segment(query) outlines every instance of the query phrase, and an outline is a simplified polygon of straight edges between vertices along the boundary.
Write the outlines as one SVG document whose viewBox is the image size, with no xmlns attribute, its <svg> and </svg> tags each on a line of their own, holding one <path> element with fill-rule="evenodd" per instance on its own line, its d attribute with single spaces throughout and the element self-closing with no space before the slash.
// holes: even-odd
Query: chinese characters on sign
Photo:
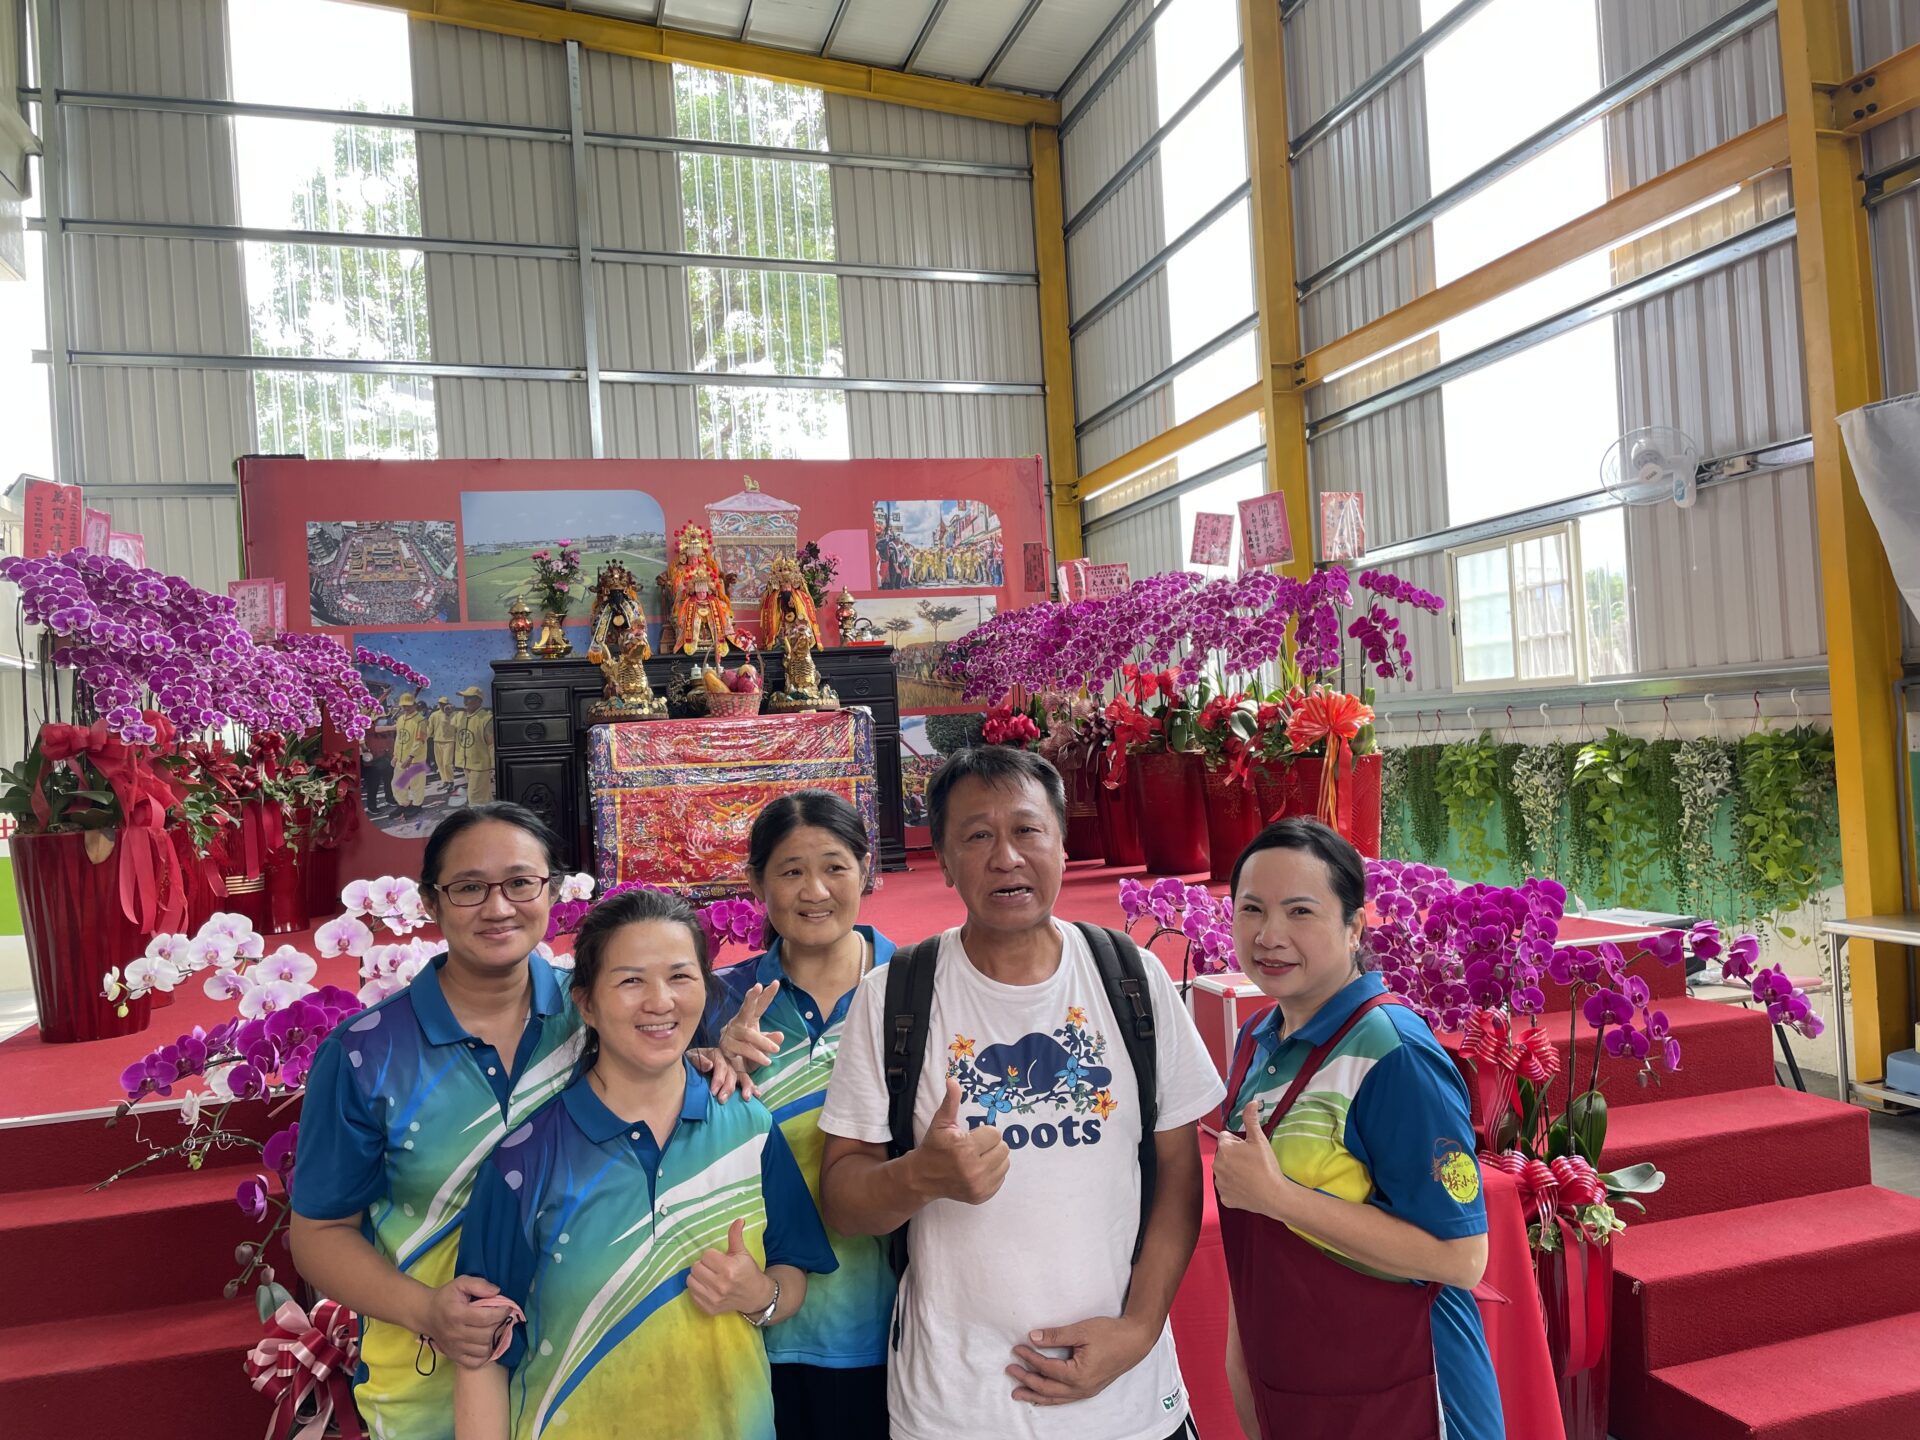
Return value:
<svg viewBox="0 0 1920 1440">
<path fill-rule="evenodd" d="M 228 592 L 236 606 L 235 618 L 252 637 L 260 638 L 272 632 L 274 616 L 274 581 L 265 579 L 249 579 L 228 582 Z"/>
<path fill-rule="evenodd" d="M 81 488 L 47 481 L 34 481 L 28 486 L 25 505 L 24 554 L 30 558 L 63 553 L 84 544 L 84 500 Z"/>
<path fill-rule="evenodd" d="M 1058 568 L 1059 595 L 1062 602 L 1074 603 L 1087 598 L 1089 563 L 1083 559 L 1064 562 Z"/>
<path fill-rule="evenodd" d="M 1036 542 L 1025 542 L 1023 547 L 1024 567 L 1024 587 L 1028 593 L 1044 594 L 1046 587 L 1047 565 L 1046 545 Z"/>
<path fill-rule="evenodd" d="M 1244 568 L 1251 569 L 1292 562 L 1295 558 L 1285 497 L 1281 492 L 1271 492 L 1240 502 L 1238 506 L 1242 535 L 1242 562 Z"/>
<path fill-rule="evenodd" d="M 1190 558 L 1190 564 L 1223 567 L 1230 565 L 1235 520 L 1232 514 L 1199 513 L 1195 515 Z"/>
<path fill-rule="evenodd" d="M 1324 492 L 1321 497 L 1321 530 L 1322 560 L 1339 561 L 1358 559 L 1365 553 L 1365 532 L 1364 495 L 1359 492 Z"/>
<path fill-rule="evenodd" d="M 139 568 L 145 568 L 144 539 L 140 533 L 110 531 L 107 540 L 107 554 Z"/>
<path fill-rule="evenodd" d="M 1086 597 L 1090 599 L 1106 599 L 1125 593 L 1130 583 L 1129 567 L 1126 562 L 1089 565 L 1086 572 Z"/>
<path fill-rule="evenodd" d="M 275 633 L 284 632 L 287 628 L 287 587 L 285 582 L 274 581 L 272 615 L 272 628 Z"/>
<path fill-rule="evenodd" d="M 90 555 L 107 555 L 112 522 L 109 513 L 88 508 L 85 512 L 84 523 L 84 547 Z"/>
</svg>

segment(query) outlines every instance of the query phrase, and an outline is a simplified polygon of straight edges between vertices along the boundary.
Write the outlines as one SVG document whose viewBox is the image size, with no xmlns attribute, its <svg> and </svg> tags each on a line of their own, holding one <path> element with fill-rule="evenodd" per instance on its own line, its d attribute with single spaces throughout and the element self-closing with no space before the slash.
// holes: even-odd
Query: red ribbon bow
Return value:
<svg viewBox="0 0 1920 1440">
<path fill-rule="evenodd" d="M 185 888 L 176 872 L 174 847 L 165 830 L 168 810 L 183 798 L 184 790 L 168 772 L 153 763 L 153 756 L 168 752 L 175 736 L 171 723 L 157 712 L 148 711 L 143 717 L 157 732 L 152 746 L 130 745 L 110 732 L 102 719 L 89 726 L 53 723 L 42 726 L 40 745 L 48 767 L 66 764 L 84 785 L 88 781 L 81 757 L 104 777 L 121 809 L 122 825 L 114 851 L 118 857 L 118 887 L 122 909 L 129 920 L 148 932 L 179 930 L 185 920 Z M 52 812 L 38 783 L 30 800 L 36 816 L 43 826 Z"/>
<path fill-rule="evenodd" d="M 311 1318 L 291 1299 L 281 1305 L 268 1323 L 262 1338 L 246 1356 L 246 1370 L 254 1388 L 277 1404 L 267 1431 L 267 1440 L 291 1440 L 298 1425 L 298 1440 L 324 1440 L 330 1420 L 337 1423 L 344 1440 L 362 1440 L 362 1432 L 352 1396 L 350 1378 L 357 1364 L 359 1344 L 354 1313 L 335 1302 L 323 1299 L 315 1307 Z M 301 1412 L 311 1398 L 312 1410 L 303 1420 Z"/>
<path fill-rule="evenodd" d="M 1352 744 L 1362 729 L 1374 719 L 1372 709 L 1350 694 L 1319 688 L 1299 701 L 1287 725 L 1287 739 L 1296 751 L 1303 751 L 1324 740 L 1327 749 L 1317 817 L 1351 839 L 1353 830 L 1351 789 L 1340 785 L 1341 778 L 1353 772 Z"/>
</svg>

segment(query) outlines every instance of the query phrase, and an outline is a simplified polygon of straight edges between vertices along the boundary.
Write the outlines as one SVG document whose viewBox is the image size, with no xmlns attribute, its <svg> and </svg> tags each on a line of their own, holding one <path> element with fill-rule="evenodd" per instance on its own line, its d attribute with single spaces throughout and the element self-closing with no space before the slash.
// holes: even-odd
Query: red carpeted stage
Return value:
<svg viewBox="0 0 1920 1440">
<path fill-rule="evenodd" d="M 1678 972 L 1642 965 L 1685 1048 L 1685 1068 L 1659 1087 L 1640 1088 L 1624 1072 L 1603 1080 L 1613 1111 L 1605 1158 L 1609 1167 L 1651 1159 L 1670 1175 L 1667 1188 L 1616 1243 L 1612 1428 L 1622 1440 L 1867 1440 L 1920 1433 L 1920 1204 L 1870 1186 L 1865 1112 L 1778 1087 L 1765 1016 L 1683 997 Z M 246 1151 L 230 1151 L 196 1174 L 159 1166 L 98 1193 L 86 1187 L 143 1154 L 126 1123 L 106 1130 L 122 1067 L 194 1024 L 212 1025 L 232 1013 L 190 984 L 141 1037 L 48 1047 L 31 1030 L 0 1045 L 0 1269 L 6 1275 L 11 1325 L 0 1329 L 0 1434 L 44 1440 L 181 1440 L 250 1435 L 265 1427 L 267 1407 L 244 1383 L 239 1357 L 259 1332 L 250 1303 L 220 1299 L 233 1247 L 247 1233 L 232 1204 L 235 1183 L 252 1172 Z M 1483 1303 L 1513 1440 L 1540 1440 L 1561 1434 L 1517 1200 L 1507 1177 L 1489 1174 L 1486 1188 L 1495 1231 L 1488 1280 L 1510 1303 Z M 1200 1430 L 1210 1440 L 1238 1434 L 1224 1380 L 1225 1273 L 1210 1191 L 1203 1238 L 1175 1308 L 1174 1324 Z M 888 876 L 862 914 L 896 940 L 911 940 L 958 922 L 962 910 L 924 855 L 909 874 Z M 1084 864 L 1070 867 L 1058 910 L 1064 917 L 1117 923 L 1116 872 Z M 142 1107 L 140 1124 L 157 1134 L 177 1124 L 170 1102 Z M 321 961 L 321 981 L 355 984 L 351 961 Z M 255 1106 L 246 1128 L 263 1136 L 286 1122 Z M 1599 939 L 1600 929 L 1569 922 L 1567 939 Z M 1177 971 L 1180 947 L 1166 941 L 1161 959 Z M 1564 1010 L 1548 1029 L 1567 1035 Z"/>
</svg>

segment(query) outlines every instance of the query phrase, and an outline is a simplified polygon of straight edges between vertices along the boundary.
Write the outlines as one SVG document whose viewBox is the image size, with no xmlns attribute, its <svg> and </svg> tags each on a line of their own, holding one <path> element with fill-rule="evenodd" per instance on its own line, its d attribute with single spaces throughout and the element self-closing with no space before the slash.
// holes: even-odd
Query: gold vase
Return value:
<svg viewBox="0 0 1920 1440">
<path fill-rule="evenodd" d="M 516 597 L 510 607 L 508 628 L 515 646 L 513 658 L 523 660 L 531 657 L 529 637 L 533 627 L 529 608 L 522 599 Z"/>
<path fill-rule="evenodd" d="M 574 648 L 565 635 L 564 628 L 567 618 L 565 614 L 548 611 L 542 614 L 540 635 L 532 647 L 533 654 L 543 659 L 552 660 L 562 659 L 571 655 Z"/>
</svg>

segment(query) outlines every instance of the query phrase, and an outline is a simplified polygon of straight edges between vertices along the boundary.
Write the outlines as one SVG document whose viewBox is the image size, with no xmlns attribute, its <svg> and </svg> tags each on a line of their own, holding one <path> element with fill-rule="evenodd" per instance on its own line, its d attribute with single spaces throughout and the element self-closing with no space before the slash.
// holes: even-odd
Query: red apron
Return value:
<svg viewBox="0 0 1920 1440">
<path fill-rule="evenodd" d="M 1263 1440 L 1441 1440 L 1441 1427 L 1429 1310 L 1442 1287 L 1375 1278 L 1336 1260 L 1276 1220 L 1222 1205 L 1219 1218 L 1238 1332 Z M 1338 1043 L 1366 1012 L 1395 998 L 1381 994 L 1362 1003 L 1332 1037 L 1311 1052 L 1264 1128 L 1268 1138 Z M 1243 1042 L 1235 1054 L 1223 1122 L 1246 1079 L 1253 1048 Z"/>
</svg>

